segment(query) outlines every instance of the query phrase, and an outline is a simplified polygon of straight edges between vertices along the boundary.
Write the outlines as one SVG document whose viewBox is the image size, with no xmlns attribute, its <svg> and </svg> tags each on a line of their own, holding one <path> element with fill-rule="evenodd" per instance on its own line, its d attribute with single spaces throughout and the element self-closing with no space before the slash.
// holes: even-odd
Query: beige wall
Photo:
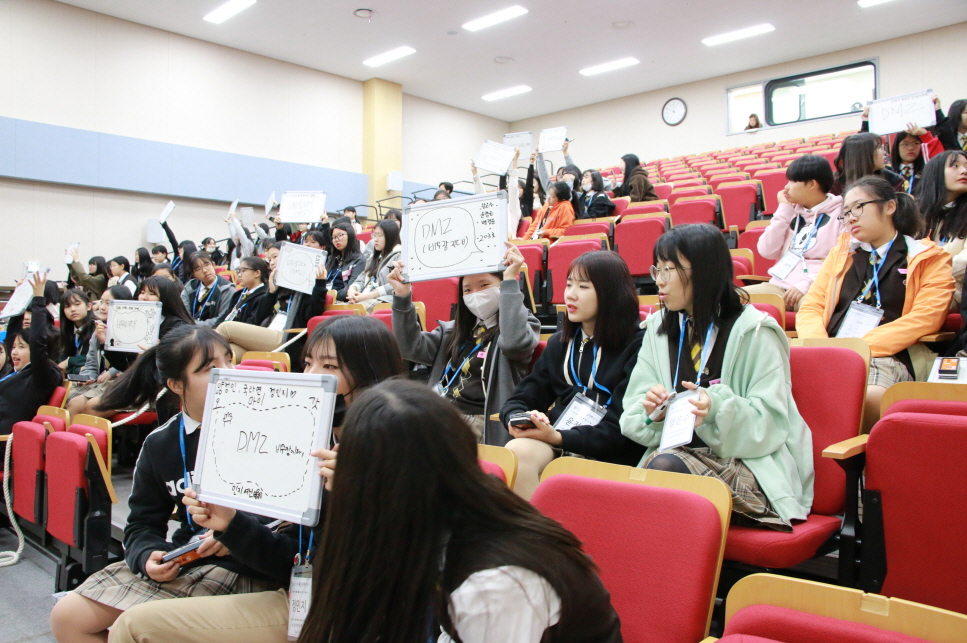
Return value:
<svg viewBox="0 0 967 643">
<path fill-rule="evenodd" d="M 726 88 L 849 63 L 855 61 L 878 57 L 880 95 L 884 97 L 930 88 L 938 92 L 945 110 L 953 100 L 967 96 L 967 78 L 953 53 L 961 49 L 967 37 L 967 22 L 944 28 L 829 54 L 636 95 L 511 123 L 511 131 L 539 131 L 547 127 L 567 126 L 569 137 L 576 139 L 569 152 L 581 169 L 618 164 L 622 154 L 635 153 L 645 160 L 855 129 L 860 125 L 858 117 L 852 116 L 766 130 L 751 134 L 726 135 Z M 661 107 L 671 97 L 681 97 L 688 104 L 688 114 L 681 126 L 669 127 L 661 120 Z M 561 153 L 552 153 L 548 158 L 557 166 L 563 162 Z"/>
</svg>

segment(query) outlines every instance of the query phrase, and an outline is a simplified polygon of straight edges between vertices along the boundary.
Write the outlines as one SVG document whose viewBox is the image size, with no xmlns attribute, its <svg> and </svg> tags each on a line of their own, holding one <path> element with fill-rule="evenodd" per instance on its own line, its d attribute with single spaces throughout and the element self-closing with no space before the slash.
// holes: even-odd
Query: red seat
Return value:
<svg viewBox="0 0 967 643">
<path fill-rule="evenodd" d="M 923 639 L 861 623 L 824 616 L 771 605 L 751 605 L 736 612 L 726 625 L 723 638 L 719 639 L 719 643 L 759 643 L 773 641 L 804 643 L 827 643 L 835 641 L 848 641 L 852 643 L 927 643 Z"/>
<path fill-rule="evenodd" d="M 630 197 L 620 197 L 618 198 L 614 198 L 613 201 L 615 208 L 613 215 L 619 217 L 623 214 L 624 210 L 629 206 L 630 202 Z"/>
<path fill-rule="evenodd" d="M 699 188 L 697 187 L 688 187 L 681 189 L 676 188 L 668 197 L 669 206 L 673 206 L 677 200 L 684 197 L 703 196 L 710 194 L 710 188 L 706 187 Z"/>
<path fill-rule="evenodd" d="M 738 183 L 728 183 L 720 185 L 715 189 L 715 194 L 721 196 L 725 227 L 737 226 L 740 232 L 744 231 L 748 223 L 758 209 L 759 194 L 757 186 L 752 182 L 740 182 Z"/>
<path fill-rule="evenodd" d="M 453 277 L 449 278 L 413 283 L 412 288 L 412 300 L 423 302 L 426 310 L 426 317 L 427 331 L 434 330 L 439 325 L 437 320 L 448 321 L 452 319 L 451 313 L 452 307 L 458 300 L 459 278 Z"/>
<path fill-rule="evenodd" d="M 124 426 L 135 426 L 148 425 L 157 423 L 158 417 L 156 413 L 152 412 L 146 412 L 139 415 L 129 422 L 126 422 Z M 114 424 L 131 416 L 135 413 L 122 412 L 116 414 L 109 419 Z"/>
<path fill-rule="evenodd" d="M 50 434 L 46 441 L 47 510 L 46 529 L 55 538 L 66 544 L 79 548 L 83 546 L 82 535 L 75 528 L 75 524 L 80 516 L 87 498 L 88 484 L 85 474 L 85 465 L 88 443 L 84 437 L 75 433 L 65 431 Z"/>
<path fill-rule="evenodd" d="M 565 236 L 560 241 L 551 246 L 548 251 L 548 271 L 551 277 L 553 289 L 551 299 L 551 304 L 563 304 L 567 276 L 571 263 L 579 256 L 586 252 L 602 250 L 601 242 L 593 239 L 584 239 L 572 241 L 567 241 Z"/>
<path fill-rule="evenodd" d="M 371 316 L 383 322 L 389 329 L 391 331 L 393 330 L 392 321 L 392 309 L 381 309 L 372 312 Z"/>
<path fill-rule="evenodd" d="M 13 469 L 12 481 L 14 513 L 35 524 L 42 525 L 45 487 L 45 446 L 47 431 L 42 423 L 30 421 L 22 421 L 14 424 L 11 434 L 13 441 L 11 445 Z"/>
<path fill-rule="evenodd" d="M 892 403 L 882 417 L 894 413 L 920 413 L 942 415 L 948 415 L 967 416 L 967 401 L 952 401 L 921 399 L 903 399 Z"/>
<path fill-rule="evenodd" d="M 485 473 L 496 476 L 500 480 L 505 483 L 507 482 L 505 473 L 499 465 L 483 460 L 478 459 L 478 464 Z"/>
<path fill-rule="evenodd" d="M 653 250 L 658 239 L 665 231 L 665 221 L 663 217 L 625 220 L 615 226 L 614 241 L 616 251 L 627 263 L 632 276 L 641 277 L 649 275 L 649 268 L 653 262 Z"/>
<path fill-rule="evenodd" d="M 658 183 L 653 186 L 656 194 L 659 200 L 667 200 L 672 192 L 675 188 L 674 184 L 670 183 Z"/>
<path fill-rule="evenodd" d="M 665 203 L 660 201 L 656 201 L 647 204 L 626 208 L 623 213 L 622 217 L 627 217 L 631 215 L 639 214 L 661 213 L 665 212 Z"/>
<path fill-rule="evenodd" d="M 730 174 L 715 175 L 709 178 L 709 183 L 712 187 L 713 191 L 723 184 L 732 182 L 749 180 L 750 176 L 746 173 L 734 173 Z"/>
<path fill-rule="evenodd" d="M 717 201 L 713 196 L 706 199 L 683 200 L 678 199 L 670 206 L 670 215 L 673 226 L 688 224 L 708 224 L 717 225 L 716 218 Z"/>
<path fill-rule="evenodd" d="M 563 236 L 575 236 L 579 235 L 603 233 L 610 238 L 612 233 L 612 224 L 603 222 L 597 222 L 595 223 L 577 223 L 565 229 Z"/>
<path fill-rule="evenodd" d="M 531 501 L 541 512 L 559 522 L 582 542 L 584 551 L 596 562 L 602 582 L 611 595 L 611 601 L 621 621 L 622 638 L 628 642 L 697 642 L 705 636 L 710 603 L 714 595 L 721 535 L 721 518 L 712 503 L 703 497 L 686 491 L 560 474 L 545 479 L 538 487 Z"/>
<path fill-rule="evenodd" d="M 54 391 L 48 403 L 48 405 L 52 406 L 56 408 L 60 408 L 63 403 L 67 393 L 66 389 L 62 386 L 57 386 Z"/>
<path fill-rule="evenodd" d="M 941 332 L 959 332 L 963 326 L 963 317 L 958 313 L 954 313 L 948 315 L 941 329 Z"/>
<path fill-rule="evenodd" d="M 237 370 L 257 371 L 270 372 L 274 372 L 274 369 L 270 367 L 260 366 L 248 364 L 243 363 L 236 366 Z"/>
<path fill-rule="evenodd" d="M 525 217 L 522 217 L 518 224 L 518 227 L 516 231 L 515 238 L 521 238 L 526 232 L 529 227 L 530 223 Z"/>
<path fill-rule="evenodd" d="M 538 343 L 533 352 L 530 364 L 530 369 L 532 369 L 534 365 L 542 354 L 546 348 L 547 344 L 547 340 L 542 340 L 538 342 Z"/>
<path fill-rule="evenodd" d="M 372 230 L 368 230 L 358 233 L 356 236 L 357 239 L 362 246 L 364 246 L 368 244 L 372 237 Z"/>
<path fill-rule="evenodd" d="M 891 413 L 879 421 L 871 430 L 866 450 L 866 490 L 864 494 L 864 532 L 862 581 L 865 576 L 872 584 L 861 589 L 967 614 L 967 550 L 964 546 L 964 535 L 967 531 L 967 514 L 961 509 L 967 505 L 967 485 L 963 484 L 963 466 L 957 457 L 937 457 L 938 449 L 947 455 L 967 452 L 967 417 L 960 415 L 941 415 L 917 413 Z M 885 569 L 876 572 L 870 568 L 874 553 L 885 554 Z M 885 543 L 885 553 L 872 543 Z M 868 511 L 872 504 L 882 511 Z"/>
<path fill-rule="evenodd" d="M 759 253 L 757 245 L 759 238 L 765 230 L 765 227 L 749 228 L 739 234 L 738 247 L 749 249 L 753 253 L 756 272 L 759 276 L 767 276 L 770 268 L 775 265 L 776 261 L 766 258 Z"/>
<path fill-rule="evenodd" d="M 858 435 L 866 389 L 866 364 L 860 355 L 846 348 L 818 347 L 791 347 L 790 352 L 792 394 L 800 413 L 812 434 L 813 462 L 815 473 L 813 506 L 806 521 L 793 524 L 793 533 L 785 533 L 753 527 L 734 526 L 729 529 L 725 556 L 727 560 L 768 568 L 787 568 L 809 560 L 828 539 L 839 530 L 846 499 L 846 474 L 834 461 L 822 457 L 822 451 L 828 446 Z M 836 387 L 828 386 L 831 371 L 836 374 Z"/>
<path fill-rule="evenodd" d="M 706 179 L 700 178 L 684 179 L 673 179 L 674 185 L 675 183 L 675 190 L 691 187 L 703 186 L 706 185 Z"/>
<path fill-rule="evenodd" d="M 517 246 L 519 250 L 524 257 L 524 262 L 528 268 L 528 275 L 531 282 L 531 286 L 535 293 L 535 297 L 537 297 L 538 283 L 539 274 L 541 279 L 545 269 L 547 246 L 538 242 L 528 244 L 522 244 Z"/>
<path fill-rule="evenodd" d="M 748 275 L 753 274 L 753 270 L 751 261 L 747 257 L 739 255 L 732 255 L 733 265 L 736 266 L 737 274 Z"/>
<path fill-rule="evenodd" d="M 34 416 L 33 421 L 41 425 L 45 422 L 49 423 L 54 431 L 62 431 L 66 430 L 66 425 L 63 419 L 60 417 L 42 414 L 38 414 Z"/>
</svg>

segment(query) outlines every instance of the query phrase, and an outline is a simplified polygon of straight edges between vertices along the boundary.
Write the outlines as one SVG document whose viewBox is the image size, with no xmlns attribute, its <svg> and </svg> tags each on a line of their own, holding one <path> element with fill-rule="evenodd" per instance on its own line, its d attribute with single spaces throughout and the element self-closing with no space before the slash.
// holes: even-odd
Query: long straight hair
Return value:
<svg viewBox="0 0 967 643">
<path fill-rule="evenodd" d="M 640 167 L 640 162 L 639 157 L 633 154 L 626 154 L 620 158 L 625 164 L 622 184 L 614 189 L 614 193 L 616 197 L 630 196 L 631 191 L 629 181 L 636 168 Z"/>
<path fill-rule="evenodd" d="M 303 359 L 314 355 L 326 341 L 332 341 L 340 369 L 348 373 L 352 390 L 363 389 L 384 380 L 403 375 L 405 371 L 398 345 L 393 334 L 384 323 L 373 317 L 350 315 L 340 315 L 327 318 L 315 327 L 306 342 L 303 352 Z"/>
<path fill-rule="evenodd" d="M 895 192 L 889 182 L 879 176 L 866 176 L 849 185 L 843 192 L 844 198 L 851 190 L 860 189 L 875 200 L 880 201 L 878 205 L 881 213 L 885 204 L 891 201 L 897 204 L 892 220 L 892 224 L 899 234 L 917 239 L 923 228 L 923 219 L 912 196 L 904 192 L 899 193 Z"/>
<path fill-rule="evenodd" d="M 365 270 L 366 275 L 371 278 L 375 278 L 380 264 L 383 259 L 391 254 L 396 246 L 400 244 L 400 227 L 394 221 L 388 220 L 382 220 L 375 227 L 383 231 L 384 237 L 384 247 L 382 251 L 377 251 L 374 246 L 370 260 Z"/>
<path fill-rule="evenodd" d="M 457 301 L 453 327 L 447 339 L 446 349 L 450 356 L 450 361 L 455 363 L 459 359 L 461 347 L 472 338 L 476 325 L 477 318 L 466 305 L 463 298 L 463 285 L 465 277 L 461 276 L 458 281 L 457 288 Z M 499 330 L 499 323 L 493 327 L 487 329 L 481 337 L 482 341 L 489 342 Z M 502 281 L 503 276 L 500 272 L 489 273 Z"/>
<path fill-rule="evenodd" d="M 623 258 L 613 251 L 590 251 L 579 256 L 571 263 L 566 278 L 590 281 L 594 288 L 598 304 L 597 314 L 595 319 L 594 344 L 601 348 L 623 349 L 635 334 L 640 319 L 638 301 L 633 280 L 628 267 Z M 574 335 L 581 325 L 570 321 L 565 314 L 562 328 L 561 341 L 566 344 Z"/>
<path fill-rule="evenodd" d="M 962 122 L 962 116 L 964 111 L 967 106 L 967 100 L 963 99 L 959 99 L 950 104 L 947 114 L 947 119 L 938 127 L 939 133 L 943 133 L 956 145 L 958 141 L 957 136 L 959 128 Z"/>
<path fill-rule="evenodd" d="M 135 262 L 133 265 L 131 273 L 138 281 L 142 280 L 150 276 L 154 265 L 154 263 L 147 249 L 143 247 L 139 247 L 136 251 L 135 256 Z"/>
<path fill-rule="evenodd" d="M 167 318 L 172 317 L 178 318 L 188 324 L 195 324 L 181 297 L 181 292 L 177 285 L 171 280 L 161 276 L 152 276 L 142 282 L 137 291 L 138 296 L 145 290 L 158 296 L 162 306 L 162 315 Z"/>
<path fill-rule="evenodd" d="M 837 171 L 836 177 L 842 186 L 851 184 L 865 176 L 873 175 L 876 171 L 873 155 L 884 143 L 879 135 L 867 132 L 862 132 L 847 137 L 843 142 L 840 150 L 835 160 Z"/>
<path fill-rule="evenodd" d="M 907 138 L 912 138 L 916 140 L 918 144 L 918 155 L 912 163 L 914 176 L 920 174 L 924 167 L 925 163 L 919 137 L 911 135 L 905 131 L 900 131 L 895 136 L 890 153 L 891 167 L 896 173 L 901 173 L 901 167 L 904 163 L 900 153 L 900 143 Z"/>
<path fill-rule="evenodd" d="M 109 280 L 111 275 L 109 273 L 106 260 L 103 256 L 95 256 L 90 258 L 88 265 L 95 265 L 95 271 L 91 273 L 91 276 L 103 276 L 105 280 Z"/>
<path fill-rule="evenodd" d="M 967 238 L 967 193 L 960 194 L 951 209 L 945 207 L 947 202 L 946 169 L 954 164 L 959 157 L 967 159 L 967 151 L 945 151 L 930 160 L 924 167 L 916 197 L 917 204 L 924 218 L 926 234 L 937 239 L 942 237 L 957 238 Z"/>
<path fill-rule="evenodd" d="M 448 591 L 478 567 L 483 549 L 488 561 L 524 567 L 545 578 L 560 597 L 563 615 L 576 608 L 573 589 L 592 576 L 594 565 L 581 550 L 579 541 L 558 523 L 546 517 L 478 466 L 476 439 L 455 408 L 424 385 L 406 380 L 389 380 L 366 390 L 349 408 L 340 443 L 339 472 L 334 479 L 317 560 L 325 561 L 326 573 L 316 574 L 308 616 L 299 639 L 302 643 L 421 643 L 427 641 L 428 627 L 440 622 L 450 632 L 454 631 L 447 608 Z"/>
<path fill-rule="evenodd" d="M 197 245 L 192 241 L 186 240 L 179 243 L 178 247 L 175 251 L 177 255 L 179 248 L 181 251 L 181 263 L 179 266 L 180 278 L 183 283 L 187 283 L 193 277 L 190 265 L 190 260 L 191 256 L 198 252 Z"/>
<path fill-rule="evenodd" d="M 685 224 L 674 228 L 660 237 L 654 249 L 654 262 L 656 266 L 661 260 L 675 265 L 678 277 L 683 285 L 692 284 L 692 319 L 696 337 L 703 338 L 712 324 L 718 325 L 741 312 L 744 299 L 733 282 L 733 265 L 728 246 L 721 232 L 710 224 Z M 678 315 L 669 314 L 678 311 L 665 311 L 660 332 L 667 333 L 679 324 Z M 690 274 L 682 266 L 682 257 L 691 265 Z"/>
<path fill-rule="evenodd" d="M 330 270 L 341 263 L 343 265 L 350 263 L 357 259 L 360 255 L 359 246 L 354 228 L 351 223 L 347 222 L 337 222 L 332 227 L 332 232 L 339 230 L 345 232 L 347 236 L 347 242 L 345 250 L 341 251 L 333 246 L 333 251 L 327 262 L 328 264 L 327 269 Z"/>
<path fill-rule="evenodd" d="M 67 290 L 61 297 L 60 304 L 60 325 L 61 345 L 63 349 L 63 354 L 67 357 L 72 357 L 78 355 L 78 351 L 74 341 L 76 325 L 65 316 L 64 308 L 79 303 L 90 305 L 90 298 L 81 290 L 76 288 Z M 94 330 L 94 319 L 92 311 L 89 309 L 77 335 L 82 347 L 87 345 Z"/>
<path fill-rule="evenodd" d="M 122 256 L 118 256 L 111 259 L 109 263 L 115 263 L 122 267 L 124 272 L 130 274 L 131 270 L 130 262 L 126 257 Z"/>
</svg>

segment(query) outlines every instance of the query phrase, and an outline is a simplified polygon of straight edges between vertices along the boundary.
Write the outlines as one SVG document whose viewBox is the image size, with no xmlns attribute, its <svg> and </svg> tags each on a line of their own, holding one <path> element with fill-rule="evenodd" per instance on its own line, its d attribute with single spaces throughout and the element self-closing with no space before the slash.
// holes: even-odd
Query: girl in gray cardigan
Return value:
<svg viewBox="0 0 967 643">
<path fill-rule="evenodd" d="M 517 246 L 507 243 L 508 249 L 504 262 L 504 273 L 484 273 L 460 277 L 460 295 L 454 320 L 443 322 L 433 331 L 422 331 L 411 297 L 411 286 L 402 279 L 403 264 L 397 261 L 387 279 L 393 290 L 393 331 L 404 359 L 431 366 L 429 383 L 441 395 L 457 406 L 482 443 L 503 446 L 510 438 L 500 421 L 489 421 L 490 415 L 498 412 L 517 384 L 529 371 L 531 359 L 540 337 L 540 323 L 526 307 L 517 277 L 524 259 Z"/>
<path fill-rule="evenodd" d="M 388 281 L 388 276 L 393 267 L 393 262 L 399 259 L 401 250 L 400 241 L 400 226 L 393 220 L 383 219 L 372 231 L 373 251 L 365 269 L 350 287 L 346 298 L 350 303 L 363 305 L 369 313 L 378 303 L 389 303 L 393 290 Z"/>
</svg>

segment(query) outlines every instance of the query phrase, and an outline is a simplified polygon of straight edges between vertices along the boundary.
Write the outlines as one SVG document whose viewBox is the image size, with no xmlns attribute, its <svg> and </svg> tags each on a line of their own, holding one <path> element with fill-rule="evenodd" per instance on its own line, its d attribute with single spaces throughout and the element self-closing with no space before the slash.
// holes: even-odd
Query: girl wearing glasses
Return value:
<svg viewBox="0 0 967 643">
<path fill-rule="evenodd" d="M 922 227 L 922 219 L 911 196 L 896 193 L 890 184 L 878 177 L 865 177 L 851 185 L 845 197 L 842 217 L 847 230 L 825 261 L 797 316 L 797 330 L 800 338 L 862 337 L 871 348 L 871 358 L 864 420 L 867 430 L 878 420 L 882 395 L 889 386 L 902 381 L 925 380 L 934 356 L 918 339 L 938 331 L 945 321 L 954 288 L 951 256 L 929 239 L 915 239 Z"/>
<path fill-rule="evenodd" d="M 806 519 L 813 499 L 813 465 L 810 430 L 801 417 L 792 396 L 788 341 L 784 332 L 772 318 L 744 303 L 744 293 L 733 285 L 733 269 L 727 244 L 719 230 L 708 224 L 679 225 L 660 237 L 654 249 L 656 282 L 665 310 L 645 320 L 646 333 L 623 400 L 624 412 L 620 419 L 621 433 L 647 448 L 639 467 L 719 478 L 732 489 L 734 525 L 764 526 L 781 531 L 792 532 L 791 521 Z"/>
</svg>

